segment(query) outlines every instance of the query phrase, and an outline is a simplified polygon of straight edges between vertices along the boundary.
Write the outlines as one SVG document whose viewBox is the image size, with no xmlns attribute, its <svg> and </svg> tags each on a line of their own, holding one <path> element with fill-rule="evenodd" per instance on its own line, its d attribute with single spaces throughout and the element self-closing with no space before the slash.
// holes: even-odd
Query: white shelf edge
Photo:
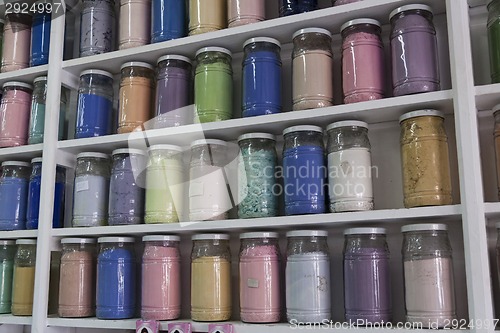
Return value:
<svg viewBox="0 0 500 333">
<path fill-rule="evenodd" d="M 22 159 L 30 158 L 36 155 L 41 157 L 43 149 L 43 144 L 35 144 L 33 145 L 25 145 L 16 147 L 0 148 L 0 159 L 4 160 L 10 157 L 19 157 Z"/>
<path fill-rule="evenodd" d="M 452 205 L 448 206 L 423 207 L 408 209 L 389 209 L 360 212 L 318 214 L 249 219 L 238 219 L 197 222 L 186 222 L 166 224 L 146 224 L 119 226 L 108 226 L 81 228 L 64 228 L 52 230 L 52 237 L 62 237 L 82 235 L 89 236 L 120 234 L 133 234 L 140 235 L 154 233 L 177 233 L 175 234 L 213 231 L 233 231 L 255 229 L 289 229 L 315 227 L 327 227 L 356 224 L 385 223 L 391 223 L 402 221 L 424 220 L 430 218 L 453 219 L 460 220 L 462 210 L 460 205 Z"/>
<path fill-rule="evenodd" d="M 0 73 L 0 87 L 4 83 L 10 81 L 22 81 L 31 84 L 35 77 L 46 75 L 48 71 L 48 65 L 40 65 L 42 66 L 37 66 L 9 72 Z"/>
<path fill-rule="evenodd" d="M 15 325 L 31 325 L 32 320 L 32 316 L 14 316 L 11 314 L 0 314 L 0 324 Z"/>
<path fill-rule="evenodd" d="M 500 218 L 500 202 L 488 202 L 484 204 L 485 214 L 487 218 L 493 218 L 497 217 Z"/>
<path fill-rule="evenodd" d="M 210 137 L 228 140 L 235 140 L 238 135 L 252 131 L 267 131 L 280 136 L 282 130 L 288 126 L 302 124 L 312 124 L 325 127 L 327 123 L 340 120 L 353 119 L 362 120 L 372 124 L 383 122 L 396 121 L 402 113 L 422 108 L 437 108 L 448 114 L 453 113 L 452 100 L 452 90 L 445 90 L 415 95 L 395 97 L 358 103 L 339 105 L 317 109 L 284 112 L 277 114 L 255 117 L 234 119 L 218 122 L 199 124 L 194 124 L 171 128 L 150 130 L 143 132 L 134 132 L 130 134 L 116 134 L 98 137 L 58 141 L 58 149 L 80 152 L 86 149 L 96 149 L 101 150 L 106 147 L 101 145 L 111 145 L 111 149 L 115 149 L 127 143 L 138 148 L 145 147 L 147 138 L 149 144 L 158 143 L 169 143 L 181 145 L 187 145 L 192 141 L 206 137 Z"/>
<path fill-rule="evenodd" d="M 16 230 L 12 231 L 0 231 L 0 239 L 11 239 L 30 238 L 37 238 L 38 232 L 38 230 Z"/>
<path fill-rule="evenodd" d="M 476 108 L 480 111 L 490 111 L 493 106 L 500 103 L 500 83 L 495 84 L 491 84 L 475 86 L 476 104 Z"/>
</svg>

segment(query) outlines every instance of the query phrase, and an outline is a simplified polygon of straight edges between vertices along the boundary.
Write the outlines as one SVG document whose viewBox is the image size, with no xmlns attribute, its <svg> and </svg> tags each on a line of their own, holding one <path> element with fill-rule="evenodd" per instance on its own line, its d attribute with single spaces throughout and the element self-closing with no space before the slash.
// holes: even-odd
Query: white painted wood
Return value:
<svg viewBox="0 0 500 333">
<path fill-rule="evenodd" d="M 11 239 L 30 238 L 37 238 L 38 232 L 37 230 L 17 230 L 13 231 L 0 231 L 0 239 Z"/>
<path fill-rule="evenodd" d="M 31 84 L 36 77 L 46 75 L 48 70 L 48 65 L 43 65 L 41 66 L 31 67 L 11 72 L 4 73 L 0 73 L 0 86 L 2 86 L 5 82 L 10 81 L 20 81 Z"/>
</svg>

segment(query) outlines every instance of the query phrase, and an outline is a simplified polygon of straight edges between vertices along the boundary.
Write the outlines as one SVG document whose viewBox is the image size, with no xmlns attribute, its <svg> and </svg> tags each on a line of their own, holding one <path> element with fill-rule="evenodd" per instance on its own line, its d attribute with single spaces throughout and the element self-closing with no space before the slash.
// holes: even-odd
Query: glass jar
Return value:
<svg viewBox="0 0 500 333">
<path fill-rule="evenodd" d="M 342 40 L 342 77 L 344 104 L 380 99 L 384 98 L 385 82 L 385 64 L 383 44 L 381 38 L 381 25 L 377 20 L 363 18 L 349 21 L 344 24 L 341 28 Z"/>
<path fill-rule="evenodd" d="M 22 230 L 26 229 L 26 221 L 27 203 L 30 171 L 30 164 L 26 162 L 16 161 L 6 161 L 1 163 L 2 171 L 0 178 L 0 230 L 4 231 L 9 230 Z"/>
<path fill-rule="evenodd" d="M 186 26 L 187 28 L 187 9 L 185 0 L 152 0 L 152 10 L 151 8 L 152 21 L 151 42 L 156 43 L 179 38 L 187 36 Z"/>
<path fill-rule="evenodd" d="M 227 20 L 226 16 L 227 14 L 226 0 L 189 0 L 189 36 L 193 35 L 220 30 L 226 28 Z"/>
<path fill-rule="evenodd" d="M 145 215 L 145 223 L 171 223 L 184 221 L 185 179 L 185 168 L 182 161 L 183 151 L 181 147 L 170 145 L 154 145 L 149 147 L 149 159 L 146 174 L 146 192 Z"/>
<path fill-rule="evenodd" d="M 331 48 L 332 41 L 330 32 L 324 29 L 318 28 L 308 28 L 299 30 L 293 34 L 292 75 L 292 88 L 293 110 L 299 110 L 319 108 L 333 105 L 333 56 Z"/>
<path fill-rule="evenodd" d="M 389 258 L 390 253 L 386 239 L 386 228 L 352 228 L 344 231 L 345 240 L 343 253 L 344 257 L 344 289 L 345 311 L 345 321 L 354 322 L 359 326 L 364 326 L 368 324 L 392 322 L 392 307 L 391 284 Z"/>
<path fill-rule="evenodd" d="M 73 201 L 73 212 L 72 227 L 83 227 L 102 226 L 107 224 L 108 201 L 109 195 L 110 163 L 108 155 L 100 153 L 88 152 L 77 154 L 77 160 L 74 184 Z"/>
<path fill-rule="evenodd" d="M 229 320 L 231 316 L 231 255 L 229 245 L 229 235 L 223 234 L 199 234 L 192 236 L 193 246 L 191 254 L 191 319 L 195 321 L 201 321 L 208 322 Z"/>
<path fill-rule="evenodd" d="M 273 232 L 251 232 L 240 235 L 241 244 L 239 253 L 240 313 L 241 321 L 249 323 L 275 323 L 280 321 L 280 315 L 281 311 L 280 304 L 280 251 L 278 241 L 278 234 Z"/>
<path fill-rule="evenodd" d="M 150 43 L 151 27 L 151 0 L 120 0 L 119 21 L 119 44 L 118 48 L 121 50 L 145 45 Z"/>
<path fill-rule="evenodd" d="M 78 92 L 78 102 L 76 119 L 75 138 L 83 138 L 107 135 L 111 134 L 111 130 L 113 109 L 113 75 L 108 72 L 100 70 L 85 70 L 80 75 L 80 82 Z"/>
<path fill-rule="evenodd" d="M 11 147 L 25 145 L 28 143 L 28 129 L 30 114 L 30 107 L 33 88 L 31 85 L 21 82 L 11 81 L 3 84 L 3 93 L 0 106 L 0 147 Z"/>
<path fill-rule="evenodd" d="M 420 110 L 407 113 L 401 116 L 399 120 L 401 128 L 401 154 L 403 174 L 403 183 L 404 205 L 407 208 L 422 206 L 447 205 L 452 204 L 452 194 L 450 170 L 448 155 L 448 142 L 444 124 L 444 116 L 442 112 L 434 110 Z"/>
<path fill-rule="evenodd" d="M 179 248 L 180 236 L 162 235 L 143 236 L 143 241 L 145 245 L 142 260 L 142 286 L 141 317 L 145 320 L 173 320 L 179 318 L 181 313 L 181 281 L 180 252 Z"/>
<path fill-rule="evenodd" d="M 448 237 L 447 226 L 443 224 L 415 224 L 403 226 L 401 230 L 404 236 L 402 251 L 404 270 L 406 321 L 421 324 L 423 328 L 429 328 L 432 323 L 434 328 L 442 328 L 452 320 L 456 319 L 452 253 L 452 249 Z"/>
<path fill-rule="evenodd" d="M 325 201 L 325 187 L 326 173 L 325 156 L 323 140 L 323 132 L 322 127 L 307 125 L 287 127 L 283 132 L 284 139 L 283 156 L 283 167 L 285 210 L 285 215 L 318 214 L 326 212 Z"/>
<path fill-rule="evenodd" d="M 98 238 L 99 248 L 99 252 L 97 260 L 97 280 L 96 303 L 96 317 L 99 319 L 124 319 L 133 318 L 135 314 L 136 298 L 136 262 L 134 246 L 134 238 L 130 237 L 103 237 Z"/>
<path fill-rule="evenodd" d="M 228 0 L 228 28 L 250 24 L 259 22 L 265 20 L 266 16 L 265 11 L 265 0 Z"/>
<path fill-rule="evenodd" d="M 36 8 L 36 12 L 33 13 L 33 17 L 31 29 L 31 44 L 30 65 L 31 67 L 48 64 L 49 56 L 49 50 L 50 40 L 52 3 L 48 0 L 38 0 L 32 5 Z"/>
<path fill-rule="evenodd" d="M 191 145 L 190 175 L 189 190 L 189 221 L 217 220 L 223 220 L 228 218 L 228 212 L 232 207 L 230 195 L 226 180 L 225 168 L 227 161 L 227 145 L 226 141 L 209 139 L 205 140 L 195 140 Z"/>
<path fill-rule="evenodd" d="M 37 241 L 34 239 L 18 239 L 16 241 L 17 249 L 14 261 L 14 265 L 12 291 L 12 300 L 11 313 L 15 316 L 31 316 L 32 314 L 34 292 L 35 276 L 36 253 Z"/>
<path fill-rule="evenodd" d="M 189 58 L 179 55 L 167 55 L 159 58 L 157 67 L 155 109 L 154 128 L 176 127 L 192 123 L 193 117 L 191 105 L 192 103 L 192 64 Z"/>
<path fill-rule="evenodd" d="M 232 75 L 232 61 L 231 52 L 226 49 L 218 47 L 207 47 L 197 51 L 196 56 L 197 65 L 195 70 L 194 87 L 195 93 L 194 97 L 195 111 L 194 123 L 203 123 L 231 119 L 232 115 L 233 84 Z M 209 2 L 208 0 L 203 0 Z"/>
<path fill-rule="evenodd" d="M 145 123 L 151 118 L 151 102 L 153 97 L 154 87 L 154 73 L 153 66 L 142 62 L 129 62 L 121 65 L 121 77 L 119 89 L 119 100 L 118 133 L 128 133 L 134 131 L 142 131 Z"/>
<path fill-rule="evenodd" d="M 12 295 L 12 287 L 14 264 L 14 260 L 16 251 L 15 240 L 0 240 L 0 314 L 6 314 L 11 313 Z"/>
<path fill-rule="evenodd" d="M 274 192 L 274 188 L 277 184 L 276 175 L 277 159 L 277 155 L 275 147 L 276 139 L 273 135 L 266 133 L 249 133 L 238 137 L 238 142 L 240 149 L 240 153 L 238 161 L 238 182 L 239 186 L 238 203 L 238 218 L 253 218 L 277 216 L 278 212 L 278 198 Z"/>
<path fill-rule="evenodd" d="M 492 108 L 494 116 L 495 123 L 494 132 L 494 136 L 495 154 L 496 160 L 496 166 L 497 180 L 498 194 L 499 200 L 500 198 L 500 111 L 500 104 L 497 105 Z"/>
<path fill-rule="evenodd" d="M 112 163 L 109 194 L 109 198 L 108 221 L 109 225 L 126 225 L 143 223 L 144 205 L 144 187 L 143 174 L 146 168 L 147 155 L 144 151 L 137 149 L 117 149 L 112 152 Z"/>
<path fill-rule="evenodd" d="M 500 0 L 490 0 L 488 4 L 488 18 L 487 27 L 489 50 L 490 71 L 491 79 L 492 83 L 500 83 Z"/>
<path fill-rule="evenodd" d="M 317 10 L 318 8 L 318 0 L 280 0 L 280 17 L 292 15 Z"/>
<path fill-rule="evenodd" d="M 327 128 L 328 140 L 327 146 L 328 154 L 328 173 L 329 189 L 330 211 L 335 212 L 360 211 L 372 210 L 374 206 L 373 199 L 371 153 L 371 147 L 368 135 L 368 124 L 360 121 L 341 121 L 330 124 Z"/>
<path fill-rule="evenodd" d="M 34 87 L 31 102 L 31 106 L 29 122 L 28 139 L 28 144 L 36 144 L 43 143 L 44 133 L 46 101 L 47 89 L 47 76 L 36 77 L 33 83 Z M 65 114 L 67 101 L 66 99 L 65 88 L 61 88 L 59 121 L 58 140 L 62 140 L 63 138 L 65 121 Z"/>
<path fill-rule="evenodd" d="M 21 69 L 28 68 L 30 61 L 31 27 L 32 19 L 31 15 L 22 13 L 10 13 L 5 16 L 6 20 L 3 32 L 2 61 L 1 64 L 0 72 L 4 73 Z"/>
<path fill-rule="evenodd" d="M 288 323 L 319 323 L 325 321 L 329 321 L 331 317 L 331 304 L 330 263 L 327 239 L 328 234 L 326 231 L 300 230 L 298 231 L 291 231 L 286 234 L 288 240 L 287 251 L 287 258 L 285 276 L 286 284 L 286 311 Z"/>
<path fill-rule="evenodd" d="M 114 51 L 115 29 L 115 0 L 82 0 L 83 2 L 80 19 L 80 57 L 89 56 Z"/>
<path fill-rule="evenodd" d="M 281 45 L 276 39 L 265 37 L 253 38 L 246 41 L 243 46 L 244 50 L 244 55 L 242 73 L 242 113 L 243 117 L 248 117 L 269 114 L 279 113 L 282 109 L 282 104 L 281 97 L 282 93 L 281 70 L 281 60 L 280 55 Z"/>
<path fill-rule="evenodd" d="M 5 21 L 4 19 L 0 19 L 0 56 L 2 53 L 3 42 L 4 28 Z"/>
<path fill-rule="evenodd" d="M 61 240 L 62 248 L 62 255 L 60 261 L 60 269 L 59 290 L 58 313 L 59 317 L 77 318 L 88 317 L 95 316 L 95 246 L 96 240 L 91 238 L 64 238 Z"/>
<path fill-rule="evenodd" d="M 392 66 L 393 95 L 396 96 L 406 95 L 440 90 L 440 80 L 436 32 L 432 21 L 433 17 L 432 10 L 428 5 L 415 4 L 417 5 L 408 5 L 400 7 L 391 12 L 390 17 L 392 29 L 390 39 Z"/>
<path fill-rule="evenodd" d="M 337 6 L 351 3 L 362 1 L 363 0 L 332 0 L 332 2 L 333 6 Z"/>
<path fill-rule="evenodd" d="M 41 192 L 42 160 L 41 156 L 31 160 L 32 170 L 29 182 L 28 191 L 26 223 L 26 229 L 38 229 L 39 223 L 39 215 Z M 54 228 L 59 228 L 63 227 L 64 221 L 65 184 L 66 178 L 66 173 L 64 168 L 60 166 L 56 166 L 56 171 L 54 193 L 54 202 L 52 226 Z"/>
</svg>

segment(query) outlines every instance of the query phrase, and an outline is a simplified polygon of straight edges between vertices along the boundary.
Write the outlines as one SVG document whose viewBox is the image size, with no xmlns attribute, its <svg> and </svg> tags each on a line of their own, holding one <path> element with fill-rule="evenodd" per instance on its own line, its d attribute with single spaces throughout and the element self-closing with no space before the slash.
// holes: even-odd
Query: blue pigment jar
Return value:
<svg viewBox="0 0 500 333">
<path fill-rule="evenodd" d="M 27 207 L 28 187 L 30 172 L 30 164 L 27 162 L 13 161 L 6 161 L 1 164 L 2 168 L 2 173 L 0 177 L 0 230 L 24 230 L 26 226 L 26 215 Z"/>
<path fill-rule="evenodd" d="M 51 22 L 51 13 L 47 10 L 51 4 L 48 0 L 41 0 L 34 3 L 34 5 L 37 11 L 33 16 L 31 32 L 31 43 L 30 66 L 36 66 L 48 64 L 50 38 Z"/>
<path fill-rule="evenodd" d="M 136 296 L 136 265 L 134 249 L 134 238 L 130 237 L 103 237 L 98 239 L 99 247 L 99 253 L 97 261 L 97 283 L 96 306 L 96 317 L 100 319 L 124 319 L 133 318 L 135 314 Z"/>
<path fill-rule="evenodd" d="M 183 0 L 152 0 L 151 42 L 156 43 L 179 38 L 187 36 L 187 17 L 186 2 Z"/>
<path fill-rule="evenodd" d="M 40 196 L 41 190 L 42 158 L 40 157 L 32 159 L 32 171 L 29 182 L 26 221 L 26 229 L 38 229 L 39 221 Z M 52 224 L 53 228 L 60 228 L 63 226 L 64 218 L 65 186 L 65 169 L 61 167 L 57 166 L 56 169 L 54 196 L 54 203 L 53 220 Z"/>
<path fill-rule="evenodd" d="M 292 15 L 306 12 L 313 11 L 318 9 L 318 0 L 281 0 L 280 13 L 280 17 Z"/>
<path fill-rule="evenodd" d="M 113 107 L 113 77 L 111 73 L 100 70 L 84 70 L 80 76 L 80 83 L 78 93 L 78 103 L 76 115 L 76 119 L 75 138 L 84 138 L 108 135 L 111 134 Z"/>
<path fill-rule="evenodd" d="M 283 191 L 285 199 L 285 215 L 317 214 L 326 212 L 325 197 L 326 190 L 325 183 L 327 172 L 323 140 L 323 132 L 322 127 L 306 125 L 304 126 L 295 126 L 287 128 L 283 131 L 284 140 L 283 159 L 283 167 L 284 187 Z"/>
<path fill-rule="evenodd" d="M 279 42 L 273 38 L 261 37 L 259 38 L 251 38 L 244 43 L 244 57 L 242 71 L 242 111 L 243 117 L 249 117 L 261 115 L 278 113 L 282 111 L 281 92 L 281 65 L 280 51 L 281 47 Z"/>
</svg>

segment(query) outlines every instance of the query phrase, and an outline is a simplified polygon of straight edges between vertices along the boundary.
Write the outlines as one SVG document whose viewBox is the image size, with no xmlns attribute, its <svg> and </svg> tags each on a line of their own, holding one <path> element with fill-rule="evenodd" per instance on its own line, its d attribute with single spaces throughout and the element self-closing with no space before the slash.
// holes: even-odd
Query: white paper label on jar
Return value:
<svg viewBox="0 0 500 333">
<path fill-rule="evenodd" d="M 258 288 L 259 286 L 259 281 L 256 279 L 249 278 L 247 281 L 247 286 L 250 288 Z"/>
<path fill-rule="evenodd" d="M 203 195 L 204 192 L 203 189 L 204 184 L 201 182 L 196 182 L 194 181 L 190 183 L 189 188 L 189 195 L 192 196 L 199 196 Z"/>
<path fill-rule="evenodd" d="M 89 185 L 88 181 L 80 181 L 75 184 L 75 188 L 77 192 L 84 191 L 88 190 L 89 189 Z"/>
</svg>

